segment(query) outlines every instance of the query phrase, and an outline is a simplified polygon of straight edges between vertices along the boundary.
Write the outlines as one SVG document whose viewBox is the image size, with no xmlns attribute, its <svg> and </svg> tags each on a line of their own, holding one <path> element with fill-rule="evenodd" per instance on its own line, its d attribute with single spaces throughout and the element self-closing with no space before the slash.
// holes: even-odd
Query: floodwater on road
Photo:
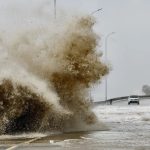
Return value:
<svg viewBox="0 0 150 150">
<path fill-rule="evenodd" d="M 35 133 L 25 134 L 13 136 L 6 135 L 0 136 L 0 150 L 5 149 L 10 150 L 14 149 L 21 150 L 74 150 L 150 150 L 150 105 L 134 105 L 128 106 L 124 101 L 124 105 L 117 104 L 110 106 L 108 105 L 95 107 L 93 111 L 97 114 L 98 118 L 108 126 L 109 130 L 107 131 L 82 132 L 75 133 L 61 134 L 59 133 L 50 135 L 46 134 Z"/>
</svg>

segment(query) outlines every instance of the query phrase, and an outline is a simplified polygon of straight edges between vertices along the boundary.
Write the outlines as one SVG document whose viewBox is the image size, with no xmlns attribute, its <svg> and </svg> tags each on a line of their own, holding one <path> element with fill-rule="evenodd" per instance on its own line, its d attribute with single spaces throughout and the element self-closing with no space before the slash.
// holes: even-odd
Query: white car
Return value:
<svg viewBox="0 0 150 150">
<path fill-rule="evenodd" d="M 139 96 L 135 95 L 132 95 L 128 97 L 128 105 L 133 104 L 131 103 L 135 103 L 139 105 L 140 104 L 139 100 Z"/>
</svg>

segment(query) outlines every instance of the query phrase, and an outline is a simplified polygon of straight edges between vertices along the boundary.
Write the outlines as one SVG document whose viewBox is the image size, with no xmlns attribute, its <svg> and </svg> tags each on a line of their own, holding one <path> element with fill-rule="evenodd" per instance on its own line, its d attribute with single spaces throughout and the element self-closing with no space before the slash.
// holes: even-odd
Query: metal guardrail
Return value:
<svg viewBox="0 0 150 150">
<path fill-rule="evenodd" d="M 127 100 L 129 96 L 121 96 L 123 97 L 118 97 L 109 99 L 105 101 L 100 101 L 94 102 L 94 106 L 102 104 L 102 105 L 105 104 L 111 104 L 116 101 L 122 101 Z M 139 96 L 140 99 L 145 99 L 150 98 L 150 95 L 136 95 L 134 96 Z"/>
</svg>

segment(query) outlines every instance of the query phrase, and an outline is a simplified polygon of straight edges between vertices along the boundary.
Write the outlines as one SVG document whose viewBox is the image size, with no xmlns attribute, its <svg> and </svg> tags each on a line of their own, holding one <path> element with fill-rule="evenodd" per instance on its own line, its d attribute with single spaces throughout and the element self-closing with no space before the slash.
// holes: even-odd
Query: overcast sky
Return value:
<svg viewBox="0 0 150 150">
<path fill-rule="evenodd" d="M 108 77 L 108 97 L 112 97 L 121 96 L 139 93 L 141 90 L 143 84 L 150 84 L 150 71 L 149 67 L 150 61 L 150 18 L 150 0 L 57 0 L 57 15 L 62 17 L 64 13 L 64 15 L 78 14 L 82 13 L 89 14 L 93 11 L 99 8 L 103 8 L 104 10 L 94 15 L 96 18 L 97 22 L 95 26 L 95 30 L 102 38 L 101 44 L 102 46 L 100 49 L 104 52 L 105 48 L 104 43 L 106 35 L 112 32 L 117 32 L 109 38 L 108 43 L 108 63 L 110 63 L 112 67 L 112 71 L 110 73 Z M 32 17 L 32 9 L 41 8 L 45 14 L 53 14 L 53 0 L 0 0 L 0 30 L 3 30 L 4 26 L 6 26 L 13 21 L 17 23 L 23 23 L 24 19 Z M 94 89 L 93 95 L 96 100 L 104 100 L 104 83 L 103 83 Z M 24 17 L 17 18 L 18 10 L 22 13 Z M 14 14 L 14 17 L 7 17 L 11 14 Z M 31 21 L 35 22 L 38 20 L 33 20 Z"/>
<path fill-rule="evenodd" d="M 110 73 L 108 77 L 108 97 L 113 97 L 134 94 L 141 94 L 141 89 L 143 84 L 150 84 L 150 72 L 149 68 L 150 60 L 150 39 L 149 41 L 150 35 L 150 21 L 149 17 L 150 13 L 150 1 L 148 0 L 87 0 L 89 1 L 81 0 L 71 1 L 69 0 L 62 0 L 59 7 L 65 8 L 67 10 L 71 9 L 75 11 L 80 11 L 89 13 L 94 10 L 102 7 L 104 11 L 95 14 L 97 21 L 95 28 L 98 34 L 102 35 L 102 45 L 101 50 L 104 51 L 105 49 L 104 44 L 105 36 L 111 32 L 117 32 L 109 38 L 108 43 L 108 60 L 112 67 L 112 71 Z M 96 92 L 94 93 L 96 100 L 104 98 L 104 84 L 102 84 L 96 89 Z"/>
</svg>

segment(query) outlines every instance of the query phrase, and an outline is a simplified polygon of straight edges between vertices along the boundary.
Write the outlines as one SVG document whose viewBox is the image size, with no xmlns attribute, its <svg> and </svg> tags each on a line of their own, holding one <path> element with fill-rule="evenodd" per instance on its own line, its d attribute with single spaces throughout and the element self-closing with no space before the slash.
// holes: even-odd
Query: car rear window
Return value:
<svg viewBox="0 0 150 150">
<path fill-rule="evenodd" d="M 130 98 L 138 98 L 138 96 L 132 95 L 134 96 L 130 96 Z"/>
</svg>

